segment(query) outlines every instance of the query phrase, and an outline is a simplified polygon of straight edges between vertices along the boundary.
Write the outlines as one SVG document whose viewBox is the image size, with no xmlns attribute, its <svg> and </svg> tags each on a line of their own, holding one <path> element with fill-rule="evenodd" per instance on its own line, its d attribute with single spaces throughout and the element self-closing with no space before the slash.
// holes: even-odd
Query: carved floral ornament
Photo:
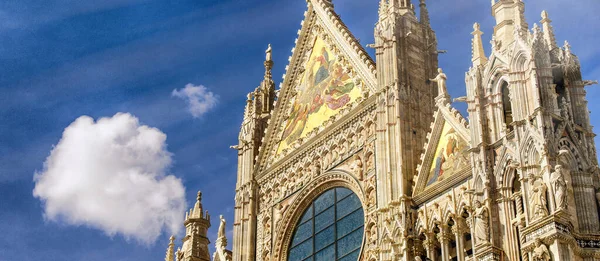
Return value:
<svg viewBox="0 0 600 261">
<path fill-rule="evenodd" d="M 283 207 L 284 211 L 281 215 L 281 220 L 277 222 L 279 227 L 275 230 L 272 260 L 284 260 L 288 254 L 288 246 L 290 243 L 294 228 L 296 224 L 301 217 L 306 208 L 312 203 L 313 199 L 317 197 L 327 190 L 337 187 L 344 187 L 349 189 L 358 196 L 363 206 L 367 206 L 366 205 L 366 198 L 360 183 L 356 180 L 354 176 L 344 171 L 334 170 L 318 177 L 312 181 L 298 193 L 295 200 L 292 201 L 290 205 Z M 368 220 L 367 216 L 364 220 Z M 362 209 L 367 209 L 366 207 Z"/>
</svg>

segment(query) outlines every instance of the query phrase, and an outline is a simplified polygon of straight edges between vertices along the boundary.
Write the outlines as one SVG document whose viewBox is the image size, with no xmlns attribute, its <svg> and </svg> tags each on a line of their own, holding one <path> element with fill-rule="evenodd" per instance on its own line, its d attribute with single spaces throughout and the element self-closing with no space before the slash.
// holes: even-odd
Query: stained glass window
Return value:
<svg viewBox="0 0 600 261">
<path fill-rule="evenodd" d="M 288 261 L 354 261 L 358 260 L 364 232 L 364 212 L 360 201 L 356 194 L 346 188 L 338 187 L 325 192 L 315 199 L 305 212 L 296 226 L 290 247 Z"/>
</svg>

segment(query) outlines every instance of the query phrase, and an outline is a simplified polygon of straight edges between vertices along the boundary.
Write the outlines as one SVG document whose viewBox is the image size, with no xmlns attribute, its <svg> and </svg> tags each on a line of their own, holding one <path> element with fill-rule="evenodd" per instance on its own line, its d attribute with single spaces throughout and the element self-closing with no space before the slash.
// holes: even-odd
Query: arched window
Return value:
<svg viewBox="0 0 600 261">
<path fill-rule="evenodd" d="M 501 92 L 502 90 L 502 100 L 504 117 L 505 123 L 507 127 L 512 132 L 512 128 L 511 124 L 513 121 L 513 113 L 511 101 L 510 94 L 509 86 L 507 82 L 503 82 L 502 85 Z"/>
<path fill-rule="evenodd" d="M 354 261 L 358 260 L 363 239 L 364 229 L 364 211 L 361 203 L 356 194 L 346 188 L 338 187 L 325 192 L 315 199 L 304 213 L 302 217 L 296 226 L 290 247 L 288 261 L 301 261 L 305 260 L 316 261 Z"/>
</svg>

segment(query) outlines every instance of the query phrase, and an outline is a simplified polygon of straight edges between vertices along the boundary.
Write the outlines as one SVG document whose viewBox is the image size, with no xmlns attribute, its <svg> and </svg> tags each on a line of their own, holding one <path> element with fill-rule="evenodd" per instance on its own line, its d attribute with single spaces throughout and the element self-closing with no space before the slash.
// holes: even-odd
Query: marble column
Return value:
<svg viewBox="0 0 600 261">
<path fill-rule="evenodd" d="M 435 249 L 436 243 L 436 237 L 435 233 L 431 232 L 427 232 L 429 233 L 426 233 L 426 238 L 423 243 L 423 245 L 427 254 L 427 257 L 431 260 L 436 260 L 436 253 Z"/>
<path fill-rule="evenodd" d="M 464 261 L 465 259 L 465 251 L 464 232 L 465 226 L 463 223 L 464 221 L 460 220 L 456 220 L 455 224 L 452 228 L 452 232 L 455 236 L 456 246 L 456 250 L 457 260 L 460 261 Z"/>
<path fill-rule="evenodd" d="M 448 228 L 446 227 L 442 227 L 440 233 L 437 234 L 438 241 L 440 242 L 441 250 L 441 261 L 448 261 L 450 260 L 449 255 L 450 257 L 450 245 L 449 247 L 450 240 L 450 236 L 451 236 L 448 232 Z"/>
</svg>

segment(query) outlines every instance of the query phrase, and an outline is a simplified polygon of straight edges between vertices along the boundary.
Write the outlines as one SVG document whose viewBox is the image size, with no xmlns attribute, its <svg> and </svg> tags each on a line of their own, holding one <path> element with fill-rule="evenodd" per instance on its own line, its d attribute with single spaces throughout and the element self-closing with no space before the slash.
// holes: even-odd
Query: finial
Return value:
<svg viewBox="0 0 600 261">
<path fill-rule="evenodd" d="M 167 249 L 165 259 L 165 261 L 174 261 L 175 255 L 174 247 L 175 245 L 174 243 L 175 237 L 173 236 L 170 237 L 170 242 Z"/>
<path fill-rule="evenodd" d="M 532 30 L 533 30 L 534 34 L 537 33 L 541 33 L 541 28 L 539 27 L 537 23 L 534 23 Z"/>
<path fill-rule="evenodd" d="M 480 24 L 476 22 L 473 26 L 474 31 L 472 33 L 473 37 L 472 42 L 472 61 L 474 66 L 478 66 L 486 63 L 487 61 L 487 57 L 486 57 L 483 45 L 482 38 L 483 33 L 480 29 Z"/>
<path fill-rule="evenodd" d="M 202 193 L 200 190 L 197 195 L 197 201 L 200 202 L 202 201 Z"/>
<path fill-rule="evenodd" d="M 571 46 L 567 40 L 565 40 L 564 47 L 565 51 L 570 54 L 571 48 Z"/>
<path fill-rule="evenodd" d="M 552 50 L 558 47 L 555 36 L 553 27 L 551 25 L 552 20 L 550 20 L 548 12 L 544 10 L 541 14 L 542 20 L 540 21 L 542 25 L 543 28 L 544 38 L 546 41 L 550 50 Z"/>
<path fill-rule="evenodd" d="M 421 23 L 425 25 L 430 25 L 430 18 L 428 10 L 426 5 L 426 1 L 424 0 L 420 0 L 420 15 Z"/>
</svg>

